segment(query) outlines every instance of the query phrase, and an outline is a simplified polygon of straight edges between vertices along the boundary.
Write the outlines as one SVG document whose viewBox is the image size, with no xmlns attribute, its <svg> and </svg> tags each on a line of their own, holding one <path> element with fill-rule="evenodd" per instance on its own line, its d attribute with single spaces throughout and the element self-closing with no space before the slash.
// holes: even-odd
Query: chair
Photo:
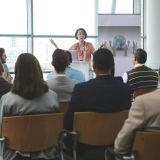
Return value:
<svg viewBox="0 0 160 160">
<path fill-rule="evenodd" d="M 137 160 L 159 160 L 160 158 L 160 149 L 159 151 L 160 145 L 160 131 L 137 131 L 136 134 L 133 147 L 133 152 L 135 152 L 135 156 Z"/>
<path fill-rule="evenodd" d="M 60 104 L 60 112 L 66 113 L 68 109 L 70 102 L 71 101 L 68 101 L 64 102 L 59 102 Z"/>
<path fill-rule="evenodd" d="M 136 89 L 133 93 L 133 98 L 135 98 L 140 95 L 148 93 L 153 91 L 157 89 L 155 88 L 139 88 L 141 89 Z"/>
<path fill-rule="evenodd" d="M 63 160 L 62 145 L 63 144 L 59 142 L 59 138 L 63 137 L 61 134 L 63 130 L 63 118 L 64 114 L 62 113 L 50 113 L 46 114 L 30 115 L 17 116 L 3 117 L 2 135 L 4 136 L 7 142 L 7 148 L 9 148 L 17 151 L 28 152 L 34 152 L 43 150 L 51 147 L 57 144 L 59 144 L 60 150 L 60 154 L 61 160 Z"/>
<path fill-rule="evenodd" d="M 116 137 L 124 122 L 128 115 L 128 111 L 120 111 L 122 112 L 106 113 L 86 112 L 78 112 L 74 113 L 74 124 L 73 131 L 75 131 L 71 134 L 78 138 L 74 138 L 74 143 L 73 150 L 74 160 L 76 160 L 76 142 L 91 145 L 101 146 L 105 146 L 114 144 L 114 141 Z"/>
</svg>

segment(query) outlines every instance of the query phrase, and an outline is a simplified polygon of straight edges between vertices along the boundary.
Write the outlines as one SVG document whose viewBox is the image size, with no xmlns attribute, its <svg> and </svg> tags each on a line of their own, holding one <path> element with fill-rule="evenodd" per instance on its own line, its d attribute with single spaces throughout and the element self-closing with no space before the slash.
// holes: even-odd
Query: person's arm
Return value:
<svg viewBox="0 0 160 160">
<path fill-rule="evenodd" d="M 49 39 L 52 44 L 53 45 L 54 45 L 57 50 L 59 48 L 53 39 Z"/>
<path fill-rule="evenodd" d="M 117 153 L 117 155 L 125 155 L 130 153 L 131 151 L 132 145 L 134 141 L 134 137 L 137 130 L 141 130 L 144 129 L 145 119 L 143 102 L 141 98 L 136 98 L 132 105 L 130 110 L 129 113 L 128 118 L 125 122 L 122 128 L 118 134 L 115 141 L 114 148 L 115 153 Z"/>
</svg>

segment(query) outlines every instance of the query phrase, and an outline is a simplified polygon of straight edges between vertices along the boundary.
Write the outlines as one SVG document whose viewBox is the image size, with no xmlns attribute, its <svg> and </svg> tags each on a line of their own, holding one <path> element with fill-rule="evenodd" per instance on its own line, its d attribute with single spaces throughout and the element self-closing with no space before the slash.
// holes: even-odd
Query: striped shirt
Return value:
<svg viewBox="0 0 160 160">
<path fill-rule="evenodd" d="M 137 67 L 127 72 L 128 77 L 128 81 L 127 82 L 131 87 L 134 92 L 135 89 L 144 88 L 157 88 L 158 86 L 158 75 L 155 71 L 148 67 L 144 65 Z"/>
</svg>

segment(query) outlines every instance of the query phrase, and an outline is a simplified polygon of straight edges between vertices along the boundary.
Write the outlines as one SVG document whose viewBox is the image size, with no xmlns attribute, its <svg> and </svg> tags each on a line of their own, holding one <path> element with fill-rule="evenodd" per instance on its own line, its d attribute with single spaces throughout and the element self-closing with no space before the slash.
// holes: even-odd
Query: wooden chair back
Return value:
<svg viewBox="0 0 160 160">
<path fill-rule="evenodd" d="M 64 102 L 59 102 L 60 104 L 60 112 L 66 113 L 69 107 L 70 102 L 68 101 Z"/>
<path fill-rule="evenodd" d="M 143 88 L 139 89 L 136 89 L 133 93 L 133 98 L 137 97 L 137 96 L 151 92 L 157 89 L 155 88 Z"/>
<path fill-rule="evenodd" d="M 59 135 L 63 130 L 63 118 L 64 114 L 62 113 L 51 113 L 47 114 L 29 115 L 17 116 L 3 117 L 3 121 L 2 132 L 3 136 L 6 138 L 7 142 L 7 147 L 14 150 L 26 152 L 34 152 L 43 150 L 53 146 L 57 144 L 58 142 Z"/>
<path fill-rule="evenodd" d="M 86 112 L 76 112 L 74 115 L 74 131 L 78 132 L 79 135 L 78 140 L 79 143 L 87 144 L 91 145 L 104 146 L 112 144 L 114 144 L 115 139 L 123 124 L 128 115 L 128 111 L 126 109 L 125 111 L 110 113 L 106 113 Z"/>
<path fill-rule="evenodd" d="M 137 159 L 140 160 L 156 160 L 160 159 L 160 131 L 147 131 L 141 132 L 143 131 L 140 131 L 136 132 L 136 134 L 135 139 L 133 147 L 133 152 L 137 153 L 136 154 Z"/>
</svg>

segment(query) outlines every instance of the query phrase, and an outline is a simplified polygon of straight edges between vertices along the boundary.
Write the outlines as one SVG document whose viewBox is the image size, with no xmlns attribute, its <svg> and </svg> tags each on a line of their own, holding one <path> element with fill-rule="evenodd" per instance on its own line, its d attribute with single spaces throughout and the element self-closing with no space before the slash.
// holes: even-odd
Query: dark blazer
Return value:
<svg viewBox="0 0 160 160">
<path fill-rule="evenodd" d="M 2 96 L 3 95 L 10 91 L 11 87 L 11 83 L 10 85 L 4 78 L 0 76 L 0 99 Z"/>
<path fill-rule="evenodd" d="M 131 105 L 131 91 L 130 87 L 118 78 L 106 75 L 104 76 L 100 76 L 94 79 L 92 79 L 86 82 L 81 83 L 76 85 L 73 92 L 70 105 L 67 113 L 66 114 L 64 122 L 64 128 L 70 130 L 72 130 L 74 114 L 74 112 L 85 112 L 89 111 L 98 112 L 117 112 L 122 110 L 129 109 Z"/>
<path fill-rule="evenodd" d="M 72 96 L 70 105 L 65 117 L 64 122 L 64 128 L 71 131 L 73 126 L 74 112 L 85 112 L 89 111 L 98 112 L 117 112 L 122 110 L 129 109 L 131 105 L 131 91 L 130 87 L 126 84 L 124 84 L 122 79 L 121 78 L 117 78 L 107 75 L 103 76 L 100 76 L 94 79 L 89 80 L 89 81 L 77 84 L 74 89 Z M 89 150 L 95 149 L 99 149 L 99 147 L 97 146 L 92 146 L 78 143 L 77 148 L 78 155 Z M 66 136 L 64 141 L 67 147 L 72 148 L 72 139 L 70 136 Z"/>
</svg>

